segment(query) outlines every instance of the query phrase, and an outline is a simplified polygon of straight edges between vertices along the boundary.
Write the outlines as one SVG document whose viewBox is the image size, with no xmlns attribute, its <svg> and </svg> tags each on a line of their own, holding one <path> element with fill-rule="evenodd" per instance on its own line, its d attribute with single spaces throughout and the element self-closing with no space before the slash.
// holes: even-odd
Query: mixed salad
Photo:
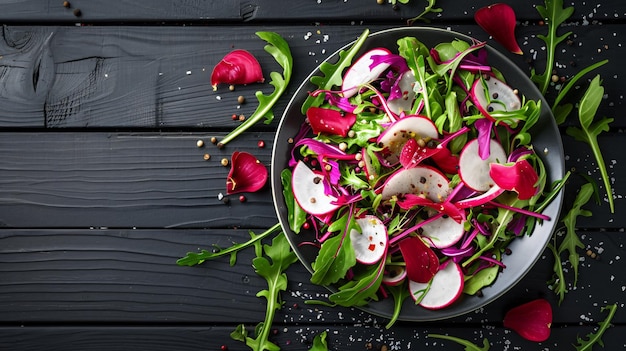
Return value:
<svg viewBox="0 0 626 351">
<path fill-rule="evenodd" d="M 316 240 L 302 244 L 318 248 L 311 281 L 316 284 L 337 286 L 338 290 L 329 296 L 329 305 L 362 306 L 373 300 L 390 297 L 395 299 L 394 319 L 398 316 L 403 300 L 409 296 L 426 309 L 440 309 L 452 305 L 463 293 L 473 295 L 492 283 L 504 267 L 502 256 L 508 254 L 508 244 L 517 237 L 531 233 L 538 220 L 550 220 L 540 213 L 551 199 L 545 168 L 532 146 L 530 130 L 540 117 L 541 101 L 529 100 L 506 82 L 506 77 L 489 65 L 485 43 L 455 40 L 428 47 L 413 36 L 398 39 L 396 53 L 382 46 L 355 56 L 368 34 L 364 33 L 349 50 L 341 53 L 336 64 L 325 63 L 321 68 L 323 76 L 310 79 L 320 88 L 311 92 L 301 108 L 306 119 L 294 140 L 289 168 L 282 170 L 283 193 L 289 212 L 289 226 L 298 234 L 302 229 L 315 230 Z"/>
</svg>

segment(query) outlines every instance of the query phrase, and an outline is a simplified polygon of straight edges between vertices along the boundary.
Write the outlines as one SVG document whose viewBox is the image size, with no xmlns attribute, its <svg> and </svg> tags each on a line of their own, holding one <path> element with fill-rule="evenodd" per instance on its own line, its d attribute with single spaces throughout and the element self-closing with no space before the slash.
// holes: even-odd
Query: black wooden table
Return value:
<svg viewBox="0 0 626 351">
<path fill-rule="evenodd" d="M 265 43 L 254 35 L 255 31 L 276 31 L 288 41 L 295 61 L 293 81 L 273 111 L 279 116 L 299 83 L 324 59 L 368 28 L 373 31 L 402 26 L 425 7 L 426 1 L 411 0 L 408 4 L 377 4 L 375 0 L 211 1 L 187 0 L 157 1 L 72 1 L 68 9 L 59 1 L 0 1 L 0 20 L 3 24 L 0 53 L 0 350 L 195 350 L 245 350 L 245 346 L 228 336 L 239 322 L 252 327 L 265 317 L 265 303 L 255 294 L 267 284 L 252 269 L 253 250 L 243 250 L 232 268 L 225 257 L 196 267 L 179 267 L 175 261 L 187 252 L 247 239 L 249 230 L 259 233 L 277 223 L 269 187 L 247 196 L 247 201 L 220 202 L 228 169 L 219 163 L 237 150 L 252 153 L 269 166 L 272 142 L 279 118 L 269 125 L 259 124 L 220 150 L 209 142 L 211 136 L 221 137 L 240 123 L 230 117 L 254 111 L 255 90 L 272 91 L 268 85 L 251 85 L 213 91 L 209 80 L 212 67 L 233 48 L 247 49 L 258 56 L 265 71 L 276 70 L 276 63 L 262 50 Z M 607 316 L 600 308 L 617 302 L 619 308 L 603 338 L 606 351 L 626 346 L 623 301 L 626 279 L 621 259 L 626 259 L 625 202 L 624 103 L 626 1 L 610 0 L 600 2 L 575 0 L 575 13 L 561 30 L 574 33 L 557 51 L 558 76 L 569 77 L 585 66 L 607 58 L 610 62 L 594 72 L 601 74 L 606 93 L 598 115 L 614 117 L 610 132 L 602 133 L 600 141 L 614 189 L 616 213 L 610 213 L 607 201 L 586 206 L 594 215 L 578 220 L 579 234 L 586 248 L 582 249 L 578 285 L 570 289 L 561 305 L 546 283 L 552 275 L 553 257 L 547 250 L 529 274 L 512 291 L 482 309 L 457 318 L 429 323 L 399 322 L 387 331 L 385 319 L 354 309 L 305 305 L 305 300 L 323 297 L 327 290 L 311 284 L 304 266 L 295 263 L 288 269 L 289 287 L 283 295 L 284 305 L 275 317 L 271 339 L 284 350 L 308 350 L 313 337 L 326 329 L 331 350 L 392 349 L 463 350 L 461 345 L 426 337 L 428 333 L 450 334 L 479 344 L 487 337 L 494 350 L 568 350 Z M 502 326 L 503 314 L 512 307 L 538 297 L 549 299 L 554 309 L 552 336 L 544 343 L 529 342 Z M 545 46 L 536 36 L 547 33 L 533 2 L 509 1 L 518 15 L 517 37 L 526 55 L 506 54 L 526 72 L 545 63 Z M 466 33 L 501 49 L 473 20 L 475 10 L 491 2 L 439 0 L 443 13 L 427 15 L 428 25 Z M 586 175 L 600 183 L 600 176 L 589 147 L 564 134 L 566 166 L 576 172 L 566 191 L 566 208 Z M 237 96 L 243 95 L 249 102 L 238 105 Z M 198 149 L 196 141 L 204 139 L 206 146 Z M 591 75 L 582 81 L 578 98 Z M 552 86 L 546 98 L 554 99 Z"/>
</svg>

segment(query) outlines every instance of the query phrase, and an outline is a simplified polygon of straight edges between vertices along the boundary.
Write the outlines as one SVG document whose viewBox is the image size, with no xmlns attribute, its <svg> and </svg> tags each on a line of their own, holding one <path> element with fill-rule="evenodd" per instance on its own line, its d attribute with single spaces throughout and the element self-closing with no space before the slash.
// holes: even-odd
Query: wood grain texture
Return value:
<svg viewBox="0 0 626 351">
<path fill-rule="evenodd" d="M 210 73 L 222 57 L 235 48 L 248 50 L 258 58 L 267 78 L 271 71 L 280 71 L 280 67 L 263 49 L 265 42 L 253 34 L 258 30 L 243 26 L 175 27 L 157 27 L 89 26 L 85 27 L 5 26 L 0 44 L 0 127 L 71 127 L 230 128 L 235 124 L 231 118 L 232 114 L 248 116 L 256 109 L 257 103 L 254 93 L 259 90 L 269 94 L 273 88 L 268 84 L 250 84 L 231 91 L 224 85 L 214 92 L 210 85 Z M 605 59 L 611 62 L 586 77 L 601 74 L 606 91 L 605 101 L 598 114 L 617 117 L 624 105 L 621 78 L 626 74 L 624 65 L 615 64 L 626 54 L 626 49 L 620 43 L 622 39 L 619 24 L 568 27 L 573 33 L 570 45 L 563 44 L 557 58 L 559 76 L 570 77 L 586 66 Z M 322 26 L 311 25 L 265 26 L 262 30 L 275 31 L 285 37 L 289 44 L 296 63 L 291 83 L 287 91 L 273 110 L 277 117 L 281 115 L 290 97 L 319 63 L 353 40 L 367 28 L 374 31 L 390 28 L 386 25 Z M 530 68 L 545 58 L 544 44 L 536 36 L 544 33 L 541 27 L 521 26 L 517 33 L 526 56 L 507 54 L 519 67 L 530 75 Z M 479 27 L 470 25 L 453 25 L 446 28 L 474 36 L 499 48 Z M 575 103 L 581 97 L 587 84 L 585 79 L 566 101 Z M 616 128 L 625 128 L 626 122 L 619 118 L 612 124 Z M 551 101 L 559 84 L 554 84 L 546 96 Z M 241 105 L 236 102 L 240 94 L 248 101 Z"/>
<path fill-rule="evenodd" d="M 370 324 L 351 324 L 334 326 L 330 328 L 318 325 L 305 324 L 284 326 L 279 324 L 270 339 L 285 351 L 305 351 L 310 349 L 313 337 L 327 330 L 327 340 L 330 351 L 358 350 L 380 350 L 384 345 L 389 350 L 411 350 L 418 349 L 456 351 L 465 349 L 461 346 L 451 341 L 432 338 L 428 334 L 441 334 L 464 338 L 482 347 L 485 338 L 491 343 L 491 350 L 507 350 L 536 351 L 552 349 L 569 350 L 578 338 L 595 331 L 593 323 L 576 328 L 553 325 L 550 338 L 547 342 L 536 343 L 525 340 L 510 330 L 494 325 L 485 325 L 479 328 L 458 326 L 444 327 L 421 324 L 412 324 L 399 325 L 390 330 L 385 330 L 382 325 Z M 245 345 L 230 338 L 229 334 L 235 328 L 226 326 L 108 327 L 104 330 L 102 328 L 85 326 L 41 327 L 29 327 L 0 328 L 0 335 L 7 350 L 52 351 L 81 351 L 87 349 L 95 351 L 131 350 L 142 351 L 161 351 L 178 350 L 182 351 L 213 350 L 220 350 L 223 345 L 231 351 L 250 350 Z M 610 328 L 603 337 L 604 345 L 626 346 L 622 336 L 626 328 L 618 325 Z M 589 317 L 597 321 L 605 318 L 603 314 L 595 312 Z"/>
<path fill-rule="evenodd" d="M 240 252 L 234 267 L 229 266 L 228 256 L 193 267 L 176 266 L 175 261 L 189 252 L 228 246 L 234 242 L 245 242 L 249 237 L 247 230 L 140 230 L 102 229 L 80 230 L 20 230 L 2 229 L 0 235 L 0 324 L 11 324 L 142 323 L 158 325 L 199 323 L 213 325 L 239 323 L 255 324 L 263 319 L 266 304 L 255 294 L 266 286 L 266 282 L 254 273 L 251 263 L 254 253 L 251 249 Z M 620 301 L 626 285 L 626 274 L 618 269 L 625 254 L 626 235 L 621 231 L 614 232 L 579 230 L 585 249 L 581 260 L 579 283 L 575 288 L 569 280 L 570 291 L 559 309 L 556 297 L 545 283 L 551 278 L 553 261 L 549 251 L 545 252 L 536 265 L 523 280 L 501 298 L 475 312 L 435 324 L 500 323 L 506 311 L 516 305 L 540 297 L 547 298 L 554 306 L 554 325 L 575 325 L 585 321 L 580 311 L 592 312 L 606 304 Z M 291 325 L 300 323 L 321 324 L 386 324 L 387 320 L 356 309 L 308 305 L 306 301 L 327 299 L 328 291 L 309 282 L 310 275 L 301 264 L 294 264 L 287 271 L 289 282 L 287 291 L 282 294 L 284 302 L 275 319 L 277 324 Z M 613 323 L 626 323 L 626 313 L 620 308 Z M 584 253 L 588 249 L 599 255 L 592 259 Z"/>
</svg>

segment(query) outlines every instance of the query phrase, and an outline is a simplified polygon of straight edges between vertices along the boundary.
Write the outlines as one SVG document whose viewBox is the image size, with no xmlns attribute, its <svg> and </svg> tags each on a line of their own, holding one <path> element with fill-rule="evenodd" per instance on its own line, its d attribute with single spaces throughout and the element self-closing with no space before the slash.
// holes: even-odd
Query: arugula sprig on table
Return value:
<svg viewBox="0 0 626 351">
<path fill-rule="evenodd" d="M 265 124 L 271 123 L 274 117 L 272 110 L 274 105 L 286 90 L 292 75 L 293 67 L 293 58 L 288 44 L 279 34 L 272 32 L 257 32 L 256 35 L 268 43 L 264 48 L 266 52 L 273 56 L 276 61 L 283 69 L 282 75 L 278 72 L 270 72 L 270 84 L 274 87 L 274 91 L 267 96 L 260 91 L 256 91 L 255 95 L 259 103 L 255 111 L 241 124 L 219 141 L 218 146 L 222 147 L 265 117 Z"/>
<path fill-rule="evenodd" d="M 554 291 L 559 297 L 559 304 L 563 301 L 565 293 L 568 291 L 565 274 L 563 270 L 562 259 L 562 254 L 566 254 L 574 272 L 574 279 L 573 286 L 576 286 L 578 277 L 578 265 L 580 256 L 577 250 L 584 248 L 584 244 L 580 240 L 576 232 L 576 221 L 579 216 L 589 217 L 593 214 L 591 212 L 582 208 L 591 198 L 594 193 L 594 186 L 590 183 L 586 183 L 580 189 L 571 208 L 567 214 L 562 220 L 566 228 L 564 236 L 560 243 L 557 242 L 558 238 L 557 233 L 553 237 L 553 242 L 547 245 L 552 252 L 555 259 L 554 266 L 554 274 L 553 278 L 549 283 Z"/>
<path fill-rule="evenodd" d="M 597 331 L 587 334 L 586 339 L 580 338 L 582 337 L 577 337 L 577 343 L 575 346 L 576 351 L 590 351 L 593 349 L 593 345 L 597 344 L 603 347 L 604 345 L 602 339 L 601 339 L 604 333 L 611 325 L 611 321 L 617 309 L 617 304 L 611 304 L 613 305 L 608 305 L 601 308 L 601 312 L 608 311 L 609 313 L 605 320 L 599 323 L 599 327 Z"/>
</svg>

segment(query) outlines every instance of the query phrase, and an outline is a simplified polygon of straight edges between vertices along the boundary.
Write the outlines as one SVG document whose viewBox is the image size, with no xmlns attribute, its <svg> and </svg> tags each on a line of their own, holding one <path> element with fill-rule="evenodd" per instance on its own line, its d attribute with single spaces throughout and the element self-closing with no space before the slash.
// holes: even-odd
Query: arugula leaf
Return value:
<svg viewBox="0 0 626 351">
<path fill-rule="evenodd" d="M 611 212 L 614 213 L 614 202 L 611 184 L 606 167 L 597 139 L 598 136 L 601 132 L 609 130 L 609 125 L 614 119 L 605 117 L 595 122 L 594 119 L 598 108 L 604 94 L 604 89 L 601 85 L 600 75 L 596 75 L 590 84 L 579 104 L 579 119 L 581 128 L 573 127 L 568 127 L 565 132 L 577 140 L 587 143 L 591 148 L 599 168 L 603 181 Z"/>
<path fill-rule="evenodd" d="M 604 348 L 603 340 L 602 342 L 601 338 L 604 333 L 611 325 L 611 321 L 617 309 L 617 304 L 612 305 L 608 305 L 601 308 L 601 311 L 607 311 L 608 309 L 609 314 L 606 319 L 599 324 L 599 329 L 594 333 L 589 333 L 587 336 L 587 340 L 577 337 L 577 344 L 575 347 L 577 351 L 591 351 L 594 344 L 598 344 Z"/>
<path fill-rule="evenodd" d="M 556 46 L 567 38 L 572 32 L 568 32 L 560 36 L 557 36 L 557 28 L 569 18 L 574 13 L 574 7 L 563 8 L 563 0 L 545 0 L 545 6 L 538 5 L 535 7 L 546 23 L 548 28 L 548 35 L 537 34 L 537 37 L 545 42 L 547 55 L 545 69 L 542 74 L 537 74 L 534 68 L 531 71 L 531 79 L 538 85 L 541 91 L 544 96 L 550 83 L 555 61 Z"/>
<path fill-rule="evenodd" d="M 264 48 L 266 52 L 272 55 L 276 61 L 283 69 L 283 73 L 273 72 L 270 73 L 270 84 L 274 86 L 274 90 L 271 94 L 267 95 L 260 91 L 256 91 L 255 95 L 259 103 L 255 111 L 242 123 L 222 139 L 217 146 L 222 147 L 259 121 L 265 116 L 267 125 L 272 122 L 274 116 L 271 109 L 285 91 L 291 78 L 293 67 L 293 58 L 288 44 L 279 34 L 272 32 L 257 32 L 256 35 L 268 43 Z"/>
<path fill-rule="evenodd" d="M 348 270 L 356 264 L 356 257 L 350 241 L 350 230 L 355 227 L 356 223 L 351 213 L 347 213 L 332 224 L 336 227 L 342 227 L 340 233 L 324 241 L 316 258 L 312 265 L 314 272 L 311 277 L 311 282 L 318 285 L 329 285 L 335 283 L 345 277 Z M 334 228 L 328 228 L 332 232 Z"/>
<path fill-rule="evenodd" d="M 326 343 L 327 332 L 323 330 L 323 332 L 319 334 L 314 337 L 313 343 L 309 351 L 328 351 L 327 341 Z"/>
<path fill-rule="evenodd" d="M 236 255 L 241 250 L 256 244 L 273 233 L 280 229 L 280 224 L 278 223 L 259 235 L 251 231 L 249 233 L 251 239 L 246 242 L 238 244 L 234 244 L 226 249 L 222 249 L 218 247 L 215 247 L 216 251 L 212 252 L 204 249 L 199 253 L 188 252 L 185 257 L 183 257 L 177 260 L 177 264 L 181 266 L 192 266 L 200 264 L 206 261 L 218 258 L 223 256 L 230 255 L 230 265 L 233 266 L 236 262 Z"/>
<path fill-rule="evenodd" d="M 560 89 L 558 94 L 553 104 L 552 111 L 555 117 L 557 124 L 562 124 L 565 120 L 573 108 L 572 104 L 559 105 L 562 100 L 576 83 L 585 75 L 595 69 L 609 62 L 606 59 L 605 60 L 595 63 L 578 72 L 576 75 L 569 79 L 567 83 Z"/>
<path fill-rule="evenodd" d="M 277 235 L 272 241 L 271 245 L 263 245 L 263 254 L 257 256 L 252 262 L 257 274 L 266 279 L 269 288 L 262 290 L 257 293 L 256 297 L 263 297 L 267 300 L 265 320 L 257 325 L 254 338 L 248 336 L 244 325 L 239 325 L 231 334 L 231 338 L 243 342 L 254 351 L 277 351 L 281 348 L 268 340 L 271 331 L 271 327 L 275 312 L 281 307 L 280 292 L 286 290 L 287 286 L 287 277 L 284 271 L 293 263 L 297 261 L 297 257 L 291 249 L 285 235 Z"/>
<path fill-rule="evenodd" d="M 472 343 L 472 342 L 456 337 L 446 335 L 436 334 L 428 334 L 428 337 L 438 338 L 441 339 L 453 341 L 465 347 L 465 351 L 488 351 L 490 347 L 490 344 L 487 338 L 483 338 L 483 346 L 481 347 Z"/>
<path fill-rule="evenodd" d="M 582 208 L 590 199 L 594 192 L 593 184 L 586 182 L 580 189 L 571 208 L 567 214 L 562 220 L 566 227 L 565 236 L 557 248 L 557 234 L 553 239 L 554 242 L 548 245 L 554 256 L 555 261 L 554 266 L 554 278 L 548 283 L 554 285 L 553 290 L 559 297 L 559 304 L 563 301 L 564 295 L 567 291 L 565 275 L 563 271 L 563 267 L 561 257 L 562 253 L 567 253 L 569 261 L 574 271 L 574 287 L 577 284 L 579 256 L 577 249 L 581 249 L 585 246 L 580 240 L 576 232 L 576 221 L 579 216 L 592 216 L 591 212 Z"/>
<path fill-rule="evenodd" d="M 420 14 L 408 20 L 407 21 L 407 25 L 411 25 L 418 20 L 421 20 L 427 23 L 431 22 L 430 21 L 429 19 L 423 17 L 429 13 L 439 13 L 443 11 L 443 9 L 434 7 L 436 4 L 436 0 L 427 0 L 428 4 Z M 405 1 L 408 2 L 408 0 Z"/>
<path fill-rule="evenodd" d="M 341 50 L 339 53 L 339 59 L 334 65 L 327 61 L 326 61 L 321 64 L 319 69 L 325 76 L 313 76 L 310 78 L 310 82 L 318 86 L 319 89 L 324 90 L 331 90 L 333 87 L 342 85 L 344 69 L 350 66 L 354 57 L 362 46 L 369 33 L 369 29 L 366 29 L 354 43 L 348 51 Z M 301 110 L 302 114 L 306 115 L 307 110 L 313 106 L 319 106 L 324 100 L 324 94 L 319 94 L 316 96 L 309 95 L 302 105 Z"/>
<path fill-rule="evenodd" d="M 410 296 L 410 290 L 403 284 L 392 286 L 388 286 L 387 288 L 391 294 L 394 300 L 394 307 L 392 316 L 390 320 L 385 327 L 386 329 L 390 329 L 397 320 L 400 314 L 403 303 L 406 298 Z"/>
<path fill-rule="evenodd" d="M 295 233 L 299 233 L 302 226 L 306 221 L 307 214 L 296 201 L 293 194 L 291 182 L 292 178 L 292 172 L 288 168 L 281 170 L 281 181 L 283 189 L 283 194 L 288 211 L 288 216 L 290 229 Z"/>
<path fill-rule="evenodd" d="M 339 291 L 334 293 L 329 296 L 329 300 L 334 304 L 346 307 L 363 306 L 367 304 L 371 300 L 377 300 L 376 292 L 377 292 L 382 282 L 384 268 L 385 264 L 385 260 L 380 260 L 378 266 L 370 267 L 364 274 L 357 276 L 342 286 L 339 287 Z"/>
</svg>

